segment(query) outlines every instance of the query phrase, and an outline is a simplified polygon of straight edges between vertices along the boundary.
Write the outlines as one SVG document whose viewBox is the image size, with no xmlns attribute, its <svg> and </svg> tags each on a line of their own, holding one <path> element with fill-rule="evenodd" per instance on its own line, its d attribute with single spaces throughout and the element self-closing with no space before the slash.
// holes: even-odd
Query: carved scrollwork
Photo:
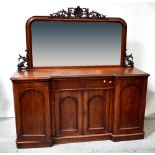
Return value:
<svg viewBox="0 0 155 155">
<path fill-rule="evenodd" d="M 26 49 L 25 52 L 26 52 L 26 56 L 22 56 L 19 54 L 18 62 L 19 60 L 19 62 L 17 66 L 18 67 L 18 71 L 24 71 L 28 69 L 28 49 Z"/>
<path fill-rule="evenodd" d="M 126 48 L 125 54 L 125 58 L 124 59 L 126 68 L 127 67 L 134 67 L 134 65 L 132 53 L 128 55 L 127 55 L 126 51 L 128 50 Z"/>
<path fill-rule="evenodd" d="M 67 18 L 68 14 L 68 12 L 63 9 L 62 11 L 58 11 L 57 13 L 50 14 L 50 17 L 53 18 Z"/>
<path fill-rule="evenodd" d="M 68 11 L 65 11 L 64 9 L 60 11 L 59 11 L 56 13 L 50 14 L 50 18 L 81 18 L 96 19 L 105 19 L 106 17 L 106 16 L 95 11 L 91 11 L 90 13 L 88 8 L 80 8 L 80 6 L 77 6 L 77 8 L 68 8 Z"/>
</svg>

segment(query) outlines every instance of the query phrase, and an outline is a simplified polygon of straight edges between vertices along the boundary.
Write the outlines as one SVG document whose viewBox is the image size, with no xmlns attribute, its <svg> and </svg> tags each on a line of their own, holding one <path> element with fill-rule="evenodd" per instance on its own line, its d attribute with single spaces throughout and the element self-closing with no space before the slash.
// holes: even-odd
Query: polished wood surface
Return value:
<svg viewBox="0 0 155 155">
<path fill-rule="evenodd" d="M 109 100 L 111 96 L 110 95 L 110 90 L 98 89 L 100 90 L 97 89 L 93 90 L 85 90 L 84 93 L 84 134 L 99 134 L 108 133 L 109 127 L 109 121 L 108 123 L 109 116 L 110 100 Z"/>
<path fill-rule="evenodd" d="M 23 147 L 21 148 L 28 147 L 49 146 L 53 144 L 52 134 L 51 115 L 51 108 L 50 101 L 49 86 L 48 82 L 34 82 L 36 81 L 32 82 L 13 83 L 14 98 L 15 108 L 16 123 L 17 139 L 17 147 Z M 31 141 L 31 144 L 28 143 L 28 141 Z"/>
<path fill-rule="evenodd" d="M 79 77 L 106 77 L 104 76 L 116 77 L 135 76 L 146 76 L 150 75 L 146 73 L 137 69 L 138 68 L 118 67 L 80 67 L 76 67 L 66 68 L 60 67 L 62 68 L 38 69 L 34 69 L 22 72 L 18 72 L 18 71 L 12 76 L 11 80 L 32 80 L 30 79 L 37 80 L 47 80 L 53 78 L 62 78 Z"/>
<path fill-rule="evenodd" d="M 116 112 L 114 114 L 114 122 L 115 122 L 114 126 L 114 130 L 113 130 L 115 134 L 122 134 L 143 132 L 144 119 L 145 105 L 146 98 L 147 82 L 147 78 L 142 79 L 138 78 L 132 78 L 134 79 L 127 78 L 129 79 L 117 79 L 115 82 L 115 99 L 114 108 Z"/>
<path fill-rule="evenodd" d="M 76 68 L 35 69 L 22 72 L 16 72 L 11 79 L 13 83 L 15 108 L 17 137 L 17 147 L 21 148 L 32 147 L 40 147 L 51 146 L 55 143 L 61 143 L 82 141 L 110 139 L 114 141 L 140 139 L 144 137 L 144 118 L 146 99 L 147 82 L 148 74 L 135 68 L 115 67 L 100 67 Z"/>
<path fill-rule="evenodd" d="M 55 92 L 55 117 L 56 133 L 56 137 L 63 136 L 70 136 L 81 135 L 82 133 L 82 107 L 83 109 L 82 100 L 82 93 L 79 91 L 74 90 L 72 91 L 65 91 L 65 90 L 63 91 Z"/>
</svg>

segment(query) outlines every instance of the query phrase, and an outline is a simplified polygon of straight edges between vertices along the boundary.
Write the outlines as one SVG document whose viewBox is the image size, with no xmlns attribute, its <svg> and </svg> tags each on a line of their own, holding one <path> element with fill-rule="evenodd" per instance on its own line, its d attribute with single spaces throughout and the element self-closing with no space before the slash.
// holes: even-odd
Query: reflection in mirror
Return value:
<svg viewBox="0 0 155 155">
<path fill-rule="evenodd" d="M 105 65 L 120 65 L 121 53 L 121 42 L 122 28 L 121 24 L 117 23 L 99 22 L 71 22 L 49 21 L 51 22 L 43 21 L 36 21 L 32 23 L 31 31 L 32 33 L 32 48 L 33 62 L 33 66 L 82 66 Z"/>
</svg>

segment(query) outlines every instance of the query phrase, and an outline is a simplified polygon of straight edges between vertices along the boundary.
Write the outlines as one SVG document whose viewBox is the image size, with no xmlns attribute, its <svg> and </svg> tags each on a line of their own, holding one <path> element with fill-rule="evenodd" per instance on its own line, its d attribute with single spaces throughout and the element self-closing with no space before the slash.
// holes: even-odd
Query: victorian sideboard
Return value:
<svg viewBox="0 0 155 155">
<path fill-rule="evenodd" d="M 26 25 L 27 54 L 24 58 L 20 55 L 19 60 L 23 60 L 18 65 L 18 69 L 14 75 L 11 78 L 13 84 L 14 104 L 15 108 L 16 124 L 17 138 L 16 142 L 18 148 L 40 147 L 51 146 L 54 144 L 72 142 L 78 142 L 96 140 L 107 140 L 109 139 L 113 141 L 132 140 L 140 139 L 144 138 L 144 119 L 146 100 L 147 84 L 148 74 L 138 69 L 133 66 L 132 55 L 128 55 L 125 53 L 126 49 L 126 23 L 121 18 L 107 18 L 104 16 L 95 12 L 88 12 L 88 10 L 78 7 L 74 9 L 72 8 L 67 12 L 61 11 L 48 17 L 45 16 L 33 17 L 29 19 Z M 57 66 L 59 67 L 48 66 L 38 67 L 33 65 L 33 51 L 32 44 L 35 43 L 32 39 L 32 33 L 31 29 L 32 23 L 37 21 L 50 21 L 73 22 L 84 22 L 117 23 L 121 24 L 121 52 L 120 65 L 105 65 L 83 66 Z M 86 14 L 86 16 L 81 16 Z"/>
</svg>

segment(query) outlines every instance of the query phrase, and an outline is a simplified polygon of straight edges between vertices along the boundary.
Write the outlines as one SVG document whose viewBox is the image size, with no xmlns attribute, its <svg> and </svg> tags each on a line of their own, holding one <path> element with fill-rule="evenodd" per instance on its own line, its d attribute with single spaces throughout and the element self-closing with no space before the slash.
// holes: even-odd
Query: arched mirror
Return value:
<svg viewBox="0 0 155 155">
<path fill-rule="evenodd" d="M 108 18 L 98 13 L 93 11 L 89 13 L 89 10 L 78 7 L 76 8 L 69 8 L 68 11 L 59 11 L 58 13 L 52 14 L 49 16 L 36 16 L 32 17 L 27 21 L 26 28 L 28 56 L 28 64 L 29 68 L 49 67 L 68 66 L 117 66 L 124 66 L 125 53 L 126 45 L 126 31 L 127 27 L 125 21 L 120 18 Z"/>
</svg>

